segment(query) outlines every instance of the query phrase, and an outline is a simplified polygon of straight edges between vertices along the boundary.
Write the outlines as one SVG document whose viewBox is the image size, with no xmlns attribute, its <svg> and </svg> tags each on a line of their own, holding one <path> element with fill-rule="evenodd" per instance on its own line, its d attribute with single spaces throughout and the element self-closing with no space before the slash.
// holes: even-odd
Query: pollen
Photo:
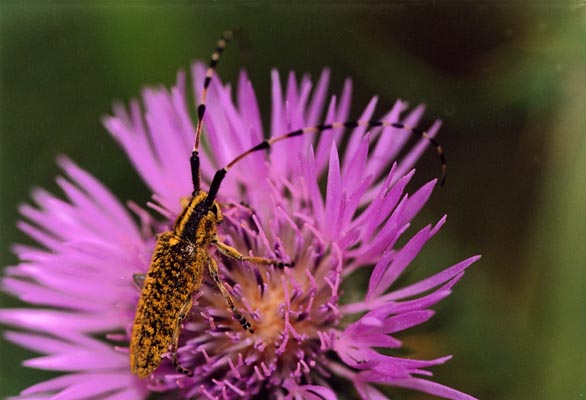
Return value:
<svg viewBox="0 0 586 400">
<path fill-rule="evenodd" d="M 252 293 L 255 298 L 255 303 L 253 306 L 258 310 L 259 320 L 255 325 L 255 327 L 258 337 L 267 343 L 275 343 L 285 330 L 284 305 L 285 301 L 283 288 L 275 285 L 270 288 L 264 296 L 260 296 L 260 292 L 256 293 Z"/>
</svg>

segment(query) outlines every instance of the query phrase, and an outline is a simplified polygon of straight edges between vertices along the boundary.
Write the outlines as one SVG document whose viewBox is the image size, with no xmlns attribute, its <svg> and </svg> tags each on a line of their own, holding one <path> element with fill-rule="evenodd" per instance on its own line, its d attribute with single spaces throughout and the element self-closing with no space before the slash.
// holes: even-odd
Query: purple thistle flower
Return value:
<svg viewBox="0 0 586 400">
<path fill-rule="evenodd" d="M 21 264 L 6 268 L 3 289 L 38 308 L 0 309 L 0 321 L 22 329 L 5 333 L 8 340 L 43 355 L 24 362 L 27 367 L 64 372 L 62 376 L 29 387 L 18 399 L 144 399 L 152 392 L 172 392 L 175 398 L 233 399 L 260 396 L 277 399 L 337 399 L 333 381 L 348 380 L 362 399 L 385 399 L 380 388 L 386 385 L 412 389 L 450 399 L 469 399 L 473 397 L 425 379 L 432 374 L 426 368 L 446 362 L 450 356 L 427 361 L 391 356 L 378 350 L 402 347 L 394 334 L 425 322 L 434 314 L 430 307 L 449 295 L 452 287 L 478 257 L 472 257 L 415 284 L 389 290 L 425 244 L 445 224 L 445 215 L 434 225 L 427 225 L 400 247 L 397 242 L 432 193 L 435 179 L 408 196 L 404 191 L 414 172 L 411 168 L 428 145 L 424 139 L 395 162 L 409 135 L 392 127 L 368 131 L 360 126 L 348 133 L 345 153 L 337 153 L 345 132 L 341 129 L 293 138 L 275 145 L 268 156 L 257 152 L 236 165 L 227 176 L 217 198 L 224 206 L 225 219 L 218 230 L 223 240 L 243 253 L 295 262 L 295 267 L 268 267 L 236 262 L 214 252 L 222 275 L 239 307 L 253 325 L 254 333 L 244 331 L 230 313 L 214 285 L 206 282 L 193 296 L 193 306 L 180 334 L 179 363 L 195 372 L 193 378 L 177 373 L 167 358 L 150 378 L 140 379 L 130 374 L 127 346 L 139 294 L 132 275 L 147 272 L 157 233 L 169 229 L 181 209 L 181 200 L 192 193 L 189 159 L 195 130 L 189 113 L 185 73 L 179 73 L 177 83 L 170 91 L 163 88 L 144 89 L 142 106 L 134 100 L 128 110 L 120 104 L 103 123 L 125 150 L 153 194 L 151 208 L 164 217 L 160 222 L 132 202 L 125 208 L 101 183 L 65 157 L 58 159 L 66 177 L 56 178 L 68 200 L 60 199 L 38 188 L 32 194 L 37 206 L 21 205 L 19 228 L 36 241 L 41 247 L 13 246 Z M 262 140 L 265 134 L 252 85 L 242 72 L 233 103 L 231 89 L 214 78 L 209 92 L 201 166 L 203 182 L 210 182 L 214 171 Z M 325 69 L 314 88 L 307 75 L 299 83 L 291 72 L 284 93 L 276 70 L 272 74 L 272 107 L 270 136 L 312 125 L 348 119 L 352 86 L 348 79 L 339 97 L 333 96 L 326 105 L 329 71 Z M 340 285 L 356 271 L 373 267 L 365 297 L 342 304 Z M 400 100 L 383 118 L 414 126 L 424 112 L 421 105 L 401 119 L 408 105 Z M 193 67 L 195 93 L 200 94 L 205 69 L 199 63 Z M 371 100 L 360 119 L 372 119 L 377 99 Z M 429 131 L 433 137 L 441 125 L 436 122 Z"/>
</svg>

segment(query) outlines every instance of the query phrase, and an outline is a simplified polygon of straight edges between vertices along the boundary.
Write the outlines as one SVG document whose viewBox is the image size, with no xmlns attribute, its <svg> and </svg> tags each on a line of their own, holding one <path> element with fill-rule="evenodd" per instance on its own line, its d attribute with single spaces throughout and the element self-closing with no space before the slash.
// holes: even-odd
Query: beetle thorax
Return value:
<svg viewBox="0 0 586 400">
<path fill-rule="evenodd" d="M 224 219 L 218 203 L 215 200 L 210 203 L 206 202 L 207 196 L 206 192 L 200 191 L 191 197 L 187 205 L 177 219 L 175 223 L 174 230 L 175 235 L 183 241 L 193 243 L 196 247 L 209 246 L 217 231 L 217 225 Z"/>
</svg>

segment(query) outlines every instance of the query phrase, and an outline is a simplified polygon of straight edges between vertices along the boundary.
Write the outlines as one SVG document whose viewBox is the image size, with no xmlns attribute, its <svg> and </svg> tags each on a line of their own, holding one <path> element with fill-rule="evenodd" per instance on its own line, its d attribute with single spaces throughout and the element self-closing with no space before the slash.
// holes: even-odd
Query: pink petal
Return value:
<svg viewBox="0 0 586 400">
<path fill-rule="evenodd" d="M 389 300 L 405 298 L 417 295 L 433 288 L 445 282 L 459 274 L 482 257 L 478 256 L 473 256 L 457 264 L 419 282 L 404 288 L 398 290 L 392 293 L 388 298 Z"/>
<path fill-rule="evenodd" d="M 409 379 L 397 380 L 388 383 L 392 384 L 392 385 L 419 391 L 448 399 L 457 400 L 477 400 L 476 398 L 456 390 L 434 382 L 423 379 L 413 378 Z"/>
</svg>

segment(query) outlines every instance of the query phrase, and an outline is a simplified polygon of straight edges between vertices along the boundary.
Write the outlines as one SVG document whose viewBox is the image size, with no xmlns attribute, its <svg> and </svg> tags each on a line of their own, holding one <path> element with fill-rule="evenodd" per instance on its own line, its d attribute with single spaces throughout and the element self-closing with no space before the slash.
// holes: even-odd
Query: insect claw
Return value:
<svg viewBox="0 0 586 400">
<path fill-rule="evenodd" d="M 174 352 L 172 358 L 172 363 L 177 372 L 178 372 L 189 377 L 193 377 L 194 374 L 192 370 L 185 368 L 179 364 L 178 358 L 177 356 L 177 352 Z"/>
<path fill-rule="evenodd" d="M 279 262 L 274 265 L 278 268 L 284 269 L 283 268 L 287 267 L 291 268 L 295 266 L 295 262 L 293 261 L 288 263 L 284 262 Z"/>
</svg>

